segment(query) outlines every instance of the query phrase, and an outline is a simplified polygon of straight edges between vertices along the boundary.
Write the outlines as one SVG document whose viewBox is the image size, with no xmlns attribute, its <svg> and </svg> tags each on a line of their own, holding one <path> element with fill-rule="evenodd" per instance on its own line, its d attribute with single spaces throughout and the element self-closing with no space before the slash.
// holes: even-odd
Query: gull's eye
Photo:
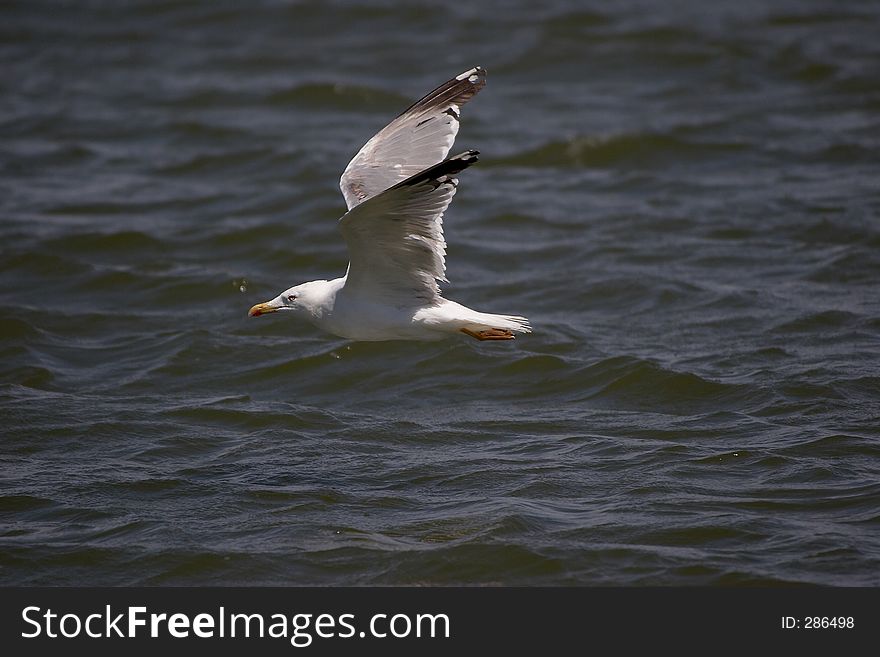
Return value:
<svg viewBox="0 0 880 657">
<path fill-rule="evenodd" d="M 296 300 L 296 298 L 297 298 L 295 294 L 292 294 L 287 297 L 288 302 L 292 302 Z"/>
</svg>

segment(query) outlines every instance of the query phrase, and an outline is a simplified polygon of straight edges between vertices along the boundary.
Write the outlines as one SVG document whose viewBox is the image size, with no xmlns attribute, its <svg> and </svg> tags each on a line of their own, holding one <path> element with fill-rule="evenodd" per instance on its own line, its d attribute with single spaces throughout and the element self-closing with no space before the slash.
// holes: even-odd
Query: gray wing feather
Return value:
<svg viewBox="0 0 880 657">
<path fill-rule="evenodd" d="M 340 187 L 349 210 L 366 200 L 413 176 L 444 159 L 453 145 L 459 126 L 460 107 L 467 102 L 485 86 L 487 72 L 478 65 L 441 85 L 408 108 L 370 139 L 348 164 L 340 179 Z"/>
<path fill-rule="evenodd" d="M 441 295 L 437 281 L 445 281 L 445 260 L 446 244 L 443 234 L 442 217 L 456 191 L 458 181 L 454 176 L 477 160 L 478 151 L 468 151 L 439 163 L 399 183 L 356 206 L 340 219 L 340 227 L 348 247 L 350 258 L 346 287 L 367 290 L 373 296 L 410 303 L 415 299 L 424 302 L 434 301 Z"/>
</svg>

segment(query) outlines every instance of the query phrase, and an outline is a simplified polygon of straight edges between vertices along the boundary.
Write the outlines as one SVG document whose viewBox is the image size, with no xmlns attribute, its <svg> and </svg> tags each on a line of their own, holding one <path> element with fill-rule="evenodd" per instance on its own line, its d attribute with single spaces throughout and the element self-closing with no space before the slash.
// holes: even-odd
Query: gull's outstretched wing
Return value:
<svg viewBox="0 0 880 657">
<path fill-rule="evenodd" d="M 459 128 L 460 106 L 467 102 L 485 85 L 486 71 L 478 66 L 463 73 L 440 86 L 412 105 L 370 139 L 348 164 L 340 179 L 340 187 L 349 210 L 365 200 L 443 160 L 452 146 Z"/>
<path fill-rule="evenodd" d="M 406 304 L 432 302 L 441 294 L 437 281 L 445 281 L 445 244 L 441 219 L 455 192 L 458 181 L 454 176 L 477 160 L 478 151 L 471 150 L 443 161 L 401 182 L 356 206 L 340 219 L 340 227 L 349 250 L 350 260 L 346 286 L 392 303 L 397 299 Z"/>
</svg>

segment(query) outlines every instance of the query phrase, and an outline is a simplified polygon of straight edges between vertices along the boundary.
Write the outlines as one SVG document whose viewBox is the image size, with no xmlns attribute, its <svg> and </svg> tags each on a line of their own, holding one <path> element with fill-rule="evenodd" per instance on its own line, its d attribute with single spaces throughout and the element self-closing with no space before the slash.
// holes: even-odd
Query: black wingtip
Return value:
<svg viewBox="0 0 880 657">
<path fill-rule="evenodd" d="M 478 161 L 480 152 L 475 149 L 471 149 L 464 152 L 451 157 L 446 161 L 453 160 L 459 160 L 467 162 L 467 165 L 469 165 L 477 161 Z"/>
<path fill-rule="evenodd" d="M 487 74 L 485 69 L 480 66 L 475 66 L 442 84 L 408 107 L 399 116 L 418 112 L 452 103 L 460 106 L 466 103 L 471 99 L 485 86 Z"/>
<path fill-rule="evenodd" d="M 438 178 L 447 175 L 453 175 L 457 174 L 479 160 L 479 151 L 471 149 L 458 154 L 447 159 L 430 168 L 422 173 L 429 174 L 431 178 Z"/>
<path fill-rule="evenodd" d="M 485 83 L 487 75 L 486 69 L 478 65 L 456 76 L 455 80 L 460 81 L 466 80 L 473 85 L 482 87 Z"/>
<path fill-rule="evenodd" d="M 472 149 L 453 156 L 416 174 L 396 185 L 394 187 L 419 184 L 428 181 L 436 181 L 449 176 L 453 176 L 459 173 L 474 163 L 478 161 L 479 151 Z"/>
</svg>

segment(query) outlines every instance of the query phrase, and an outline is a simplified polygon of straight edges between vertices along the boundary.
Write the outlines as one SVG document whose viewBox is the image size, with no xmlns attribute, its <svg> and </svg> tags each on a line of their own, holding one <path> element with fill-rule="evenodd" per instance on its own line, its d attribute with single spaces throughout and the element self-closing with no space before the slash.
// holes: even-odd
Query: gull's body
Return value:
<svg viewBox="0 0 880 657">
<path fill-rule="evenodd" d="M 528 321 L 522 317 L 478 312 L 441 296 L 438 281 L 445 281 L 445 244 L 441 219 L 457 189 L 456 175 L 477 160 L 477 151 L 468 151 L 445 160 L 457 133 L 461 105 L 471 99 L 485 84 L 485 71 L 478 66 L 445 83 L 414 104 L 368 141 L 349 163 L 339 182 L 349 210 L 338 222 L 349 250 L 350 264 L 342 278 L 308 282 L 290 288 L 272 300 L 251 307 L 251 317 L 283 310 L 293 311 L 330 333 L 353 340 L 434 340 L 462 333 L 478 339 L 513 339 L 515 333 L 530 333 Z"/>
</svg>

